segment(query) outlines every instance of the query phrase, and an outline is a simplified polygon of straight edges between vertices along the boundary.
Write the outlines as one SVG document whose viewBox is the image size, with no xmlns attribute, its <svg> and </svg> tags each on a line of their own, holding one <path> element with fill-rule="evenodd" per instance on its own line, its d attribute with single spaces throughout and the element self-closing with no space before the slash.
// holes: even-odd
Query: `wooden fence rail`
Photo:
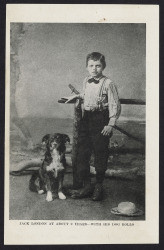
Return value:
<svg viewBox="0 0 164 250">
<path fill-rule="evenodd" d="M 120 103 L 123 104 L 138 105 L 144 105 L 147 103 L 145 101 L 138 99 L 130 99 L 120 98 Z M 58 100 L 59 103 L 65 103 L 67 99 L 63 99 L 65 98 Z M 68 103 L 68 104 L 72 104 L 76 102 L 77 101 L 73 100 Z"/>
</svg>

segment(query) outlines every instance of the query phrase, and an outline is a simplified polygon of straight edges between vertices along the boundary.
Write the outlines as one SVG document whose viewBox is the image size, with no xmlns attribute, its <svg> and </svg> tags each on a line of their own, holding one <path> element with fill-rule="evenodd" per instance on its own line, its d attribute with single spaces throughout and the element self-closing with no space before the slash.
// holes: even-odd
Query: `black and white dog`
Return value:
<svg viewBox="0 0 164 250">
<path fill-rule="evenodd" d="M 64 194 L 62 189 L 63 187 L 64 171 L 65 173 L 66 163 L 65 155 L 66 147 L 65 145 L 68 141 L 70 144 L 70 138 L 65 134 L 56 133 L 51 135 L 49 134 L 45 135 L 42 140 L 42 145 L 43 143 L 46 147 L 45 157 L 41 167 L 38 171 L 33 174 L 30 180 L 29 187 L 30 190 L 34 192 L 38 192 L 40 194 L 47 192 L 46 200 L 49 202 L 53 200 L 53 195 L 52 195 L 54 184 L 57 183 L 58 189 L 58 195 L 59 199 L 66 199 L 66 196 Z"/>
</svg>

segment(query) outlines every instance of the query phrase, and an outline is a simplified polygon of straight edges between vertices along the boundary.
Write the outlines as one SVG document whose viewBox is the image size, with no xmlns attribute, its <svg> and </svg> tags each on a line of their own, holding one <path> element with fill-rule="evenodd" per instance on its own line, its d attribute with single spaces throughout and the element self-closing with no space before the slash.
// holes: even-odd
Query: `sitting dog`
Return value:
<svg viewBox="0 0 164 250">
<path fill-rule="evenodd" d="M 54 186 L 56 182 L 58 186 L 58 193 L 59 199 L 66 199 L 66 197 L 63 193 L 62 191 L 63 185 L 64 174 L 66 166 L 65 152 L 66 148 L 65 144 L 68 142 L 70 143 L 70 138 L 65 134 L 56 133 L 52 135 L 48 134 L 46 135 L 42 138 L 42 144 L 46 146 L 45 158 L 40 169 L 33 174 L 30 180 L 29 187 L 30 190 L 34 192 L 38 192 L 40 194 L 47 192 L 46 200 L 49 202 L 53 200 L 52 192 Z"/>
</svg>

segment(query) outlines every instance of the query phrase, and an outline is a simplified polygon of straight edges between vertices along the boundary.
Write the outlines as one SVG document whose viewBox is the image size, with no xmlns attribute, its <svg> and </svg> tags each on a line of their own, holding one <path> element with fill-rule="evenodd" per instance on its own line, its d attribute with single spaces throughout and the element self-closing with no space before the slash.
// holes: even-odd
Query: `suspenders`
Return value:
<svg viewBox="0 0 164 250">
<path fill-rule="evenodd" d="M 103 94 L 103 91 L 105 83 L 107 79 L 107 77 L 104 77 L 104 79 L 100 87 L 99 96 L 101 98 Z"/>
<path fill-rule="evenodd" d="M 106 96 L 107 95 L 103 96 L 103 92 L 106 80 L 109 78 L 105 77 L 104 78 L 100 86 L 98 97 L 97 103 L 97 107 L 95 107 L 95 110 L 101 110 L 99 111 L 104 110 L 103 101 L 105 100 Z M 88 80 L 88 78 L 87 76 L 85 83 L 85 87 L 86 89 L 86 84 Z"/>
</svg>

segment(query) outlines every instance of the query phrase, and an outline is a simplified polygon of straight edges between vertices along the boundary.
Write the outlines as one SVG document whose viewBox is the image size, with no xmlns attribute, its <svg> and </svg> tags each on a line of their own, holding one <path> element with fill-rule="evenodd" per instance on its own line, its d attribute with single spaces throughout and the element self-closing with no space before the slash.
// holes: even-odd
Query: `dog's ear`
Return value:
<svg viewBox="0 0 164 250">
<path fill-rule="evenodd" d="M 68 135 L 67 134 L 63 134 L 63 137 L 64 143 L 68 143 L 66 142 L 70 143 L 70 139 Z"/>
<path fill-rule="evenodd" d="M 42 139 L 42 143 L 43 145 L 47 145 L 50 139 L 50 134 L 46 134 Z"/>
</svg>

